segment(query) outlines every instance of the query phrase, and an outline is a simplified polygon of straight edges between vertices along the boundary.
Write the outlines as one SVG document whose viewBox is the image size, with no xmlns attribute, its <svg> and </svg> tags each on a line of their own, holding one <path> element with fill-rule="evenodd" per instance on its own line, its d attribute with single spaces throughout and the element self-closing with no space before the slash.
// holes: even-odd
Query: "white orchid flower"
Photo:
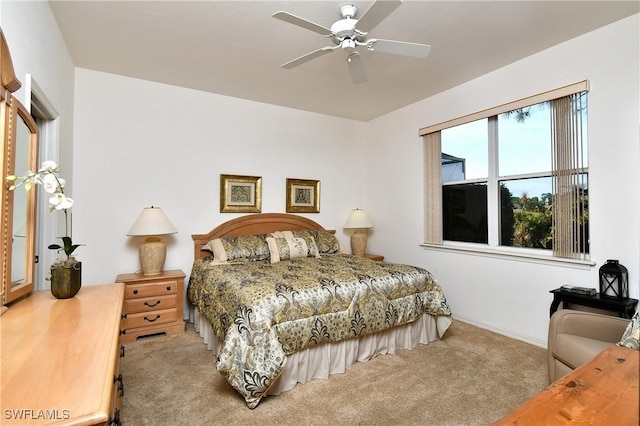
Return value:
<svg viewBox="0 0 640 426">
<path fill-rule="evenodd" d="M 56 176 L 52 174 L 46 174 L 42 180 L 42 184 L 44 188 L 47 193 L 55 193 L 60 191 L 64 185 L 64 179 L 56 178 Z"/>
<path fill-rule="evenodd" d="M 49 210 L 52 211 L 56 210 L 64 212 L 65 218 L 65 236 L 61 237 L 64 243 L 64 247 L 54 244 L 49 246 L 50 249 L 63 250 L 69 260 L 71 255 L 80 244 L 72 244 L 69 229 L 70 225 L 68 219 L 68 214 L 67 210 L 72 207 L 74 200 L 65 196 L 63 189 L 65 185 L 65 180 L 57 176 L 59 171 L 56 161 L 44 161 L 39 170 L 35 173 L 29 170 L 23 176 L 9 175 L 4 178 L 11 184 L 8 190 L 14 190 L 19 186 L 24 185 L 26 191 L 30 190 L 34 185 L 43 185 L 46 192 L 52 194 L 49 198 Z"/>
<path fill-rule="evenodd" d="M 39 173 L 46 172 L 53 173 L 57 173 L 58 171 L 58 166 L 56 162 L 54 161 L 49 160 L 43 162 L 40 169 L 39 168 Z"/>
<path fill-rule="evenodd" d="M 62 192 L 58 192 L 49 198 L 50 210 L 65 210 L 72 207 L 73 203 L 73 199 L 66 197 Z"/>
<path fill-rule="evenodd" d="M 57 208 L 59 210 L 65 209 L 64 210 L 71 208 L 73 204 L 73 199 L 66 197 L 65 196 L 64 202 L 63 200 Z"/>
</svg>

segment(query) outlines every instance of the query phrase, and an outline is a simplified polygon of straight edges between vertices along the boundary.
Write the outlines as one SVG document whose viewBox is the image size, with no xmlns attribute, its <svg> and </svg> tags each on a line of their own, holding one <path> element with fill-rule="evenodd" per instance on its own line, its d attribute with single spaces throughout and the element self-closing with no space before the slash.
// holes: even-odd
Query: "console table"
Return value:
<svg viewBox="0 0 640 426">
<path fill-rule="evenodd" d="M 594 359 L 553 383 L 498 422 L 493 425 L 557 425 L 566 424 L 636 426 L 640 423 L 639 398 L 639 367 L 640 353 L 634 350 L 614 345 L 599 353 Z"/>
<path fill-rule="evenodd" d="M 563 291 L 559 289 L 549 291 L 555 296 L 550 308 L 550 317 L 555 312 L 561 303 L 563 303 L 563 308 L 568 308 L 569 303 L 605 310 L 616 312 L 619 317 L 630 319 L 634 314 L 638 299 L 630 298 L 626 298 L 620 299 L 608 297 L 602 297 L 599 293 L 592 296 L 584 295 Z"/>
<path fill-rule="evenodd" d="M 120 342 L 121 315 L 124 293 L 124 284 L 107 284 L 92 286 L 83 286 L 77 295 L 70 299 L 58 300 L 47 290 L 37 291 L 10 306 L 8 311 L 0 317 L 2 335 L 1 358 L 1 373 L 0 425 L 107 425 L 120 424 L 121 399 L 123 391 L 122 377 L 119 371 L 123 351 Z"/>
</svg>

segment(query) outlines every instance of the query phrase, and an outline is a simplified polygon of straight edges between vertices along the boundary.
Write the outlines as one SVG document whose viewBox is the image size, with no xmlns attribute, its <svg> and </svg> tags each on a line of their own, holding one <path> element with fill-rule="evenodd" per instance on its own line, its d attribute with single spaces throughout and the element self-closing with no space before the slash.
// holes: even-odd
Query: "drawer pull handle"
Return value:
<svg viewBox="0 0 640 426">
<path fill-rule="evenodd" d="M 144 319 L 145 320 L 151 322 L 153 322 L 160 318 L 160 315 L 155 315 L 157 316 L 153 319 L 149 319 L 149 318 L 145 316 Z"/>
<path fill-rule="evenodd" d="M 137 295 L 138 294 L 138 290 L 136 289 L 134 289 L 133 292 L 134 295 Z"/>
<path fill-rule="evenodd" d="M 162 302 L 159 300 L 158 300 L 153 304 L 148 303 L 150 302 L 144 302 L 144 305 L 148 307 L 152 308 L 156 306 Z"/>
<path fill-rule="evenodd" d="M 125 335 L 126 333 L 126 329 L 122 329 L 120 332 L 121 335 Z"/>
<path fill-rule="evenodd" d="M 166 289 L 167 291 L 171 291 L 171 286 L 167 286 Z"/>
<path fill-rule="evenodd" d="M 125 347 L 126 346 L 122 345 L 120 347 L 120 356 L 121 358 L 125 357 Z"/>
<path fill-rule="evenodd" d="M 109 419 L 108 423 L 111 425 L 121 426 L 120 414 L 120 410 L 117 408 L 116 407 L 114 417 Z"/>
<path fill-rule="evenodd" d="M 127 319 L 127 314 L 126 313 L 121 315 L 121 319 Z"/>
<path fill-rule="evenodd" d="M 123 397 L 124 393 L 124 389 L 123 378 L 122 374 L 118 374 L 120 375 L 114 377 L 114 383 L 119 382 L 118 387 L 119 396 L 122 397 Z"/>
</svg>

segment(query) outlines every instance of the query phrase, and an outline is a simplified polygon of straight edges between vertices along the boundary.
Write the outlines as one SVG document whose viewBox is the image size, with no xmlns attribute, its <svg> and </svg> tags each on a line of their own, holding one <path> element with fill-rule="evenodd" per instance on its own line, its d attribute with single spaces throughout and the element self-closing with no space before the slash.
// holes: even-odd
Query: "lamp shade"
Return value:
<svg viewBox="0 0 640 426">
<path fill-rule="evenodd" d="M 347 221 L 344 226 L 345 229 L 362 229 L 373 228 L 373 225 L 364 211 L 360 209 L 353 209 Z"/>
<path fill-rule="evenodd" d="M 161 208 L 152 206 L 145 208 L 127 234 L 129 236 L 147 236 L 172 234 L 177 233 L 175 228 L 161 209 Z"/>
</svg>

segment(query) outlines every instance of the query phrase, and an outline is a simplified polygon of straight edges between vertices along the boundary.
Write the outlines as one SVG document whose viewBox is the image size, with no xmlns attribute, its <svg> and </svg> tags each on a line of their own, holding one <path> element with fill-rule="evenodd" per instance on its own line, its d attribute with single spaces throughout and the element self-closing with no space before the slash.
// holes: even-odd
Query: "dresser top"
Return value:
<svg viewBox="0 0 640 426">
<path fill-rule="evenodd" d="M 94 286 L 83 286 L 75 297 L 62 300 L 54 298 L 50 291 L 36 291 L 26 298 L 12 305 L 6 313 L 0 317 L 2 337 L 1 348 L 1 412 L 3 424 L 90 424 L 105 423 L 108 419 L 116 360 L 118 350 L 119 328 L 124 292 L 124 284 L 107 284 Z"/>
</svg>

